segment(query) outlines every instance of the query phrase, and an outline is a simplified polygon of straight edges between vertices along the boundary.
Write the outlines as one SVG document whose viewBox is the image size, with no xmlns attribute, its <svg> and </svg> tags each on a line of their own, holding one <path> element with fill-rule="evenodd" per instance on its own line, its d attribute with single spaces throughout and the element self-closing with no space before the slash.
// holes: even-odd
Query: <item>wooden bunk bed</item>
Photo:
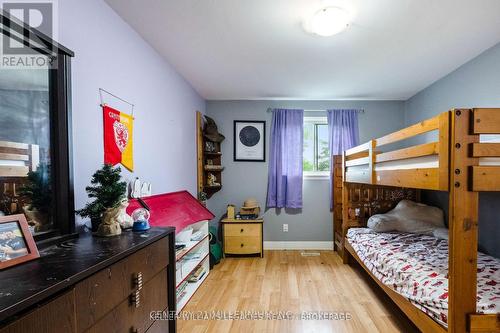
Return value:
<svg viewBox="0 0 500 333">
<path fill-rule="evenodd" d="M 351 201 L 352 188 L 364 184 L 370 187 L 385 186 L 415 189 L 449 191 L 448 290 L 448 303 L 447 328 L 439 324 L 404 297 L 378 280 L 361 260 L 345 236 L 343 258 L 346 264 L 353 258 L 358 262 L 415 324 L 422 332 L 500 332 L 500 314 L 478 314 L 476 308 L 477 287 L 478 231 L 478 191 L 500 191 L 500 164 L 493 160 L 500 157 L 500 143 L 482 142 L 482 135 L 500 134 L 500 109 L 484 108 L 474 109 L 455 109 L 419 123 L 345 151 L 343 157 L 342 169 L 344 184 L 342 192 L 343 209 L 342 214 L 342 223 L 344 235 L 349 228 L 358 227 L 360 223 L 351 216 L 348 208 Z M 427 138 L 431 137 L 432 142 L 421 143 L 407 147 L 381 152 L 382 147 L 393 146 L 422 135 Z"/>
<path fill-rule="evenodd" d="M 39 146 L 30 144 L 20 143 L 14 142 L 0 141 L 0 177 L 26 177 L 29 171 L 36 171 L 39 163 Z"/>
<path fill-rule="evenodd" d="M 3 213 L 12 214 L 21 213 L 22 207 L 26 204 L 25 199 L 18 194 L 18 189 L 26 183 L 29 171 L 36 171 L 40 162 L 40 149 L 39 145 L 5 141 L 0 141 L 0 209 Z"/>
</svg>

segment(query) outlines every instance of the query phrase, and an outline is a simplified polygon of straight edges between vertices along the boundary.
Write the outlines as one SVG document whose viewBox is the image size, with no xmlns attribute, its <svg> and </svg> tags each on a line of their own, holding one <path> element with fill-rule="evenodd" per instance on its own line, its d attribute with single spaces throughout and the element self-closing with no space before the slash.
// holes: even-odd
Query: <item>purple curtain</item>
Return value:
<svg viewBox="0 0 500 333">
<path fill-rule="evenodd" d="M 359 145 L 358 110 L 352 109 L 336 109 L 332 110 L 327 110 L 327 114 L 329 130 L 329 143 L 330 155 L 342 155 L 344 151 L 353 147 Z M 332 193 L 333 171 L 330 175 L 330 200 Z M 333 202 L 331 199 L 330 202 L 331 208 L 333 208 Z"/>
<path fill-rule="evenodd" d="M 269 171 L 268 180 L 267 207 L 286 208 L 302 208 L 303 154 L 303 110 L 278 109 L 274 109 L 271 130 Z"/>
</svg>

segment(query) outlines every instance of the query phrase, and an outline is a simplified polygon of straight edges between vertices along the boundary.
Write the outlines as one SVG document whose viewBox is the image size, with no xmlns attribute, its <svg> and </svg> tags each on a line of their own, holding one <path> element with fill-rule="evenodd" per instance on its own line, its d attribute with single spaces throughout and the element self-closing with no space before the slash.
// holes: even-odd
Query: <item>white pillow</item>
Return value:
<svg viewBox="0 0 500 333">
<path fill-rule="evenodd" d="M 396 231 L 431 235 L 436 228 L 445 228 L 443 211 L 439 208 L 425 205 L 408 200 L 401 200 L 394 209 L 385 214 L 377 214 L 369 218 L 368 223 L 369 228 L 377 232 L 381 232 Z"/>
<path fill-rule="evenodd" d="M 433 231 L 433 236 L 439 239 L 441 239 L 448 240 L 449 238 L 448 229 L 444 228 L 438 228 Z"/>
</svg>

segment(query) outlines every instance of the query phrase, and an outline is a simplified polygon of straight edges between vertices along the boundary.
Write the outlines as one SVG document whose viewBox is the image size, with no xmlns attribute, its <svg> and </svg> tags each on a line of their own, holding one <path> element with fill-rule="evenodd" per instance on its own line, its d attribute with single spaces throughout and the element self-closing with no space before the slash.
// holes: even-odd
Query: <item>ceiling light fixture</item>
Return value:
<svg viewBox="0 0 500 333">
<path fill-rule="evenodd" d="M 348 11 L 339 7 L 332 6 L 326 7 L 319 10 L 313 15 L 311 19 L 305 22 L 304 27 L 306 31 L 316 34 L 320 36 L 327 37 L 332 36 L 341 32 L 347 28 L 351 20 L 351 16 Z"/>
</svg>

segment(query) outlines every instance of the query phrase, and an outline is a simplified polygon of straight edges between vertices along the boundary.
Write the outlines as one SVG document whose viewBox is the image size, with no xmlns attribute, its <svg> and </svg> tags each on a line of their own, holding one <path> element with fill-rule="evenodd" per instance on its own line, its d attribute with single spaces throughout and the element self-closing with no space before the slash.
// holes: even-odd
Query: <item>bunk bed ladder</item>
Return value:
<svg viewBox="0 0 500 333">
<path fill-rule="evenodd" d="M 477 108 L 469 111 L 470 127 L 470 132 L 475 139 L 468 148 L 470 155 L 475 163 L 470 166 L 469 185 L 472 191 L 500 191 L 500 166 L 496 165 L 478 165 L 477 159 L 482 158 L 500 158 L 500 143 L 481 143 L 477 141 L 480 134 L 491 134 L 500 135 L 500 109 L 488 108 Z M 475 314 L 475 307 L 473 312 L 468 315 L 468 332 L 500 332 L 500 314 Z M 475 237 L 477 240 L 477 229 Z"/>
<path fill-rule="evenodd" d="M 466 109 L 453 110 L 451 121 L 450 161 L 449 222 L 449 262 L 448 333 L 462 333 L 468 331 L 467 322 L 468 315 L 476 312 L 477 282 L 477 254 L 478 238 L 478 193 L 471 190 L 468 183 L 471 167 L 478 165 L 478 159 L 469 156 L 469 146 L 479 141 L 479 135 L 470 135 L 469 126 L 472 115 L 472 110 Z"/>
</svg>

